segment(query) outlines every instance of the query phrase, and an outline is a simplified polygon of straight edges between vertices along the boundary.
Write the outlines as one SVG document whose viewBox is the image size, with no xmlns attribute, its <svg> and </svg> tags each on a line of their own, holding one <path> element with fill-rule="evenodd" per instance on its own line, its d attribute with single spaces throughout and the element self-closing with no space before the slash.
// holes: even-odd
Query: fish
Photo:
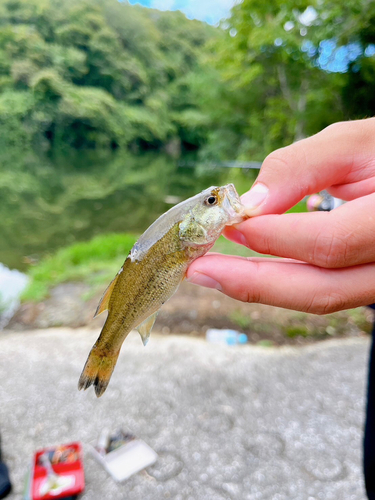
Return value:
<svg viewBox="0 0 375 500">
<path fill-rule="evenodd" d="M 123 341 L 133 329 L 137 328 L 145 346 L 148 341 L 159 309 L 175 292 L 185 276 L 189 266 L 194 260 L 208 252 L 222 232 L 225 226 L 241 222 L 246 218 L 243 206 L 233 184 L 229 184 L 221 187 L 213 186 L 176 205 L 159 217 L 140 237 L 131 250 L 123 265 L 104 293 L 94 317 L 108 309 L 108 315 L 102 330 L 90 352 L 78 382 L 78 388 L 85 390 L 94 384 L 96 396 L 100 397 L 106 390 L 117 361 Z"/>
</svg>

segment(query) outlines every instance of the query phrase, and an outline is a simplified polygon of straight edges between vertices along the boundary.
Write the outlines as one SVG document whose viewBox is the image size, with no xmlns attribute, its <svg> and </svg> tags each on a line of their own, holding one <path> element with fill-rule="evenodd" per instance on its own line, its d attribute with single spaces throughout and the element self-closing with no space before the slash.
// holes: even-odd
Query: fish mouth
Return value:
<svg viewBox="0 0 375 500">
<path fill-rule="evenodd" d="M 245 208 L 242 204 L 239 196 L 233 184 L 229 184 L 223 187 L 224 193 L 224 198 L 223 207 L 229 215 L 229 220 L 227 224 L 231 225 L 239 223 L 246 219 Z"/>
</svg>

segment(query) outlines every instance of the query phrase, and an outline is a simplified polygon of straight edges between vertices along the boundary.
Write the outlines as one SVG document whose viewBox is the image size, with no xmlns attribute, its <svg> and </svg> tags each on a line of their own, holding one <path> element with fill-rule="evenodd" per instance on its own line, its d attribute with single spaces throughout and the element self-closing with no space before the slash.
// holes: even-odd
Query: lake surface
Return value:
<svg viewBox="0 0 375 500">
<path fill-rule="evenodd" d="M 39 157 L 32 153 L 19 154 L 15 151 L 9 151 L 0 158 L 0 262 L 11 269 L 26 270 L 29 264 L 62 247 L 77 241 L 86 241 L 101 233 L 118 232 L 142 233 L 158 216 L 169 208 L 179 199 L 184 199 L 212 185 L 234 182 L 239 192 L 245 191 L 253 181 L 256 172 L 225 168 L 215 169 L 201 164 L 193 168 L 180 168 L 177 161 L 165 155 L 153 153 L 137 156 L 124 152 L 101 152 L 77 153 L 57 158 Z"/>
</svg>

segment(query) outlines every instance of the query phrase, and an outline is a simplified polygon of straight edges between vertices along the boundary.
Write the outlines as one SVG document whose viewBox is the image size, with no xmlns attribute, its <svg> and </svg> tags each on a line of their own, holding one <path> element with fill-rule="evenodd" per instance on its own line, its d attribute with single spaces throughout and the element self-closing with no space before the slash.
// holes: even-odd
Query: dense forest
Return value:
<svg viewBox="0 0 375 500">
<path fill-rule="evenodd" d="M 0 5 L 0 120 L 1 126 L 0 141 L 8 145 L 32 142 L 34 146 L 43 150 L 67 145 L 75 148 L 94 147 L 114 148 L 122 146 L 145 149 L 159 147 L 177 139 L 188 147 L 197 148 L 203 141 L 207 120 L 195 103 L 199 84 L 202 51 L 207 41 L 215 34 L 214 29 L 203 23 L 188 20 L 180 13 L 160 12 L 126 4 L 113 0 L 1 0 Z"/>
<path fill-rule="evenodd" d="M 336 120 L 367 116 L 375 114 L 375 3 L 362 0 L 279 1 L 245 0 L 234 7 L 229 18 L 215 28 L 201 22 L 188 20 L 181 12 L 161 12 L 112 0 L 0 0 L 0 145 L 2 150 L 14 146 L 18 149 L 31 148 L 40 152 L 54 152 L 65 148 L 84 149 L 90 148 L 103 149 L 127 148 L 134 152 L 155 149 L 177 154 L 196 150 L 201 159 L 261 159 L 271 150 L 313 133 Z"/>
</svg>

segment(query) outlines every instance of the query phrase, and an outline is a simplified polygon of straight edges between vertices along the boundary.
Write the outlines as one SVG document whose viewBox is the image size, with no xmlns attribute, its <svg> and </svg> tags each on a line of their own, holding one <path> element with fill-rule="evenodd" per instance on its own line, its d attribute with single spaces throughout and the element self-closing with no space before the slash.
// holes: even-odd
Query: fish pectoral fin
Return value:
<svg viewBox="0 0 375 500">
<path fill-rule="evenodd" d="M 115 285 L 117 281 L 119 275 L 116 275 L 116 276 L 112 281 L 105 291 L 102 297 L 95 313 L 94 318 L 103 312 L 108 309 L 109 301 Z"/>
<path fill-rule="evenodd" d="M 142 339 L 142 341 L 145 347 L 148 342 L 152 328 L 155 322 L 158 312 L 159 311 L 157 311 L 150 316 L 140 324 L 137 328 L 138 332 L 139 332 Z"/>
</svg>

